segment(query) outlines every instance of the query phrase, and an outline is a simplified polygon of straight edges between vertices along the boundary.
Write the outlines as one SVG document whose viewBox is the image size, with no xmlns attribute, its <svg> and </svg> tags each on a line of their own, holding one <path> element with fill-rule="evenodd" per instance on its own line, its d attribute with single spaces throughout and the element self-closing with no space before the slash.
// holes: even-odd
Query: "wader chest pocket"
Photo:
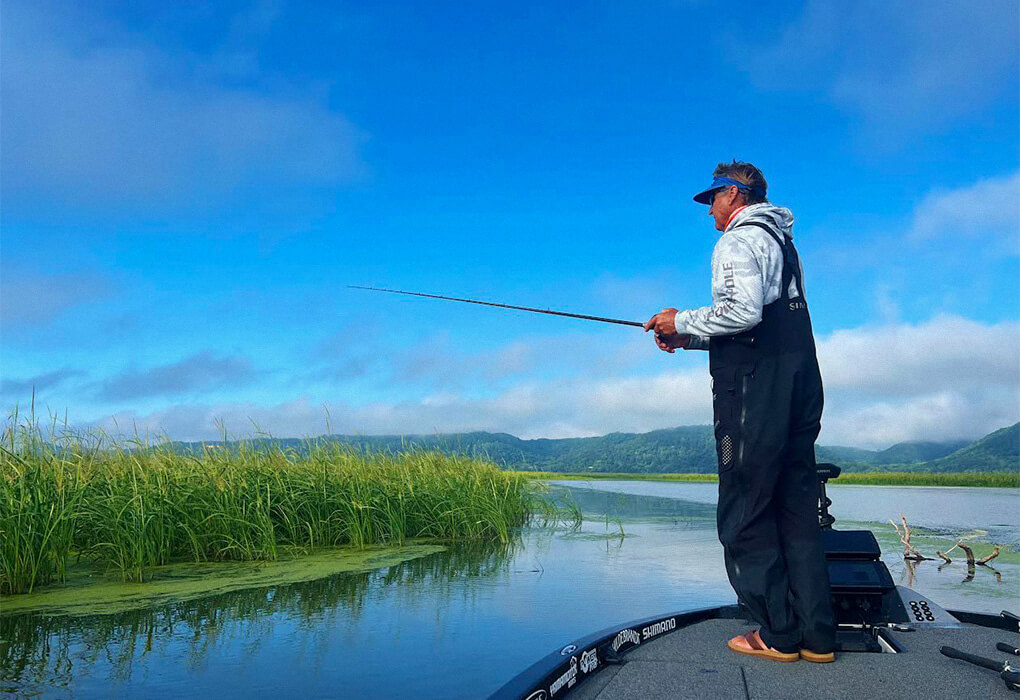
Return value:
<svg viewBox="0 0 1020 700">
<path fill-rule="evenodd" d="M 717 440 L 720 436 L 719 429 L 734 425 L 739 419 L 741 396 L 741 373 L 737 372 L 735 368 L 724 368 L 713 373 L 712 381 L 713 389 L 713 409 Z"/>
<path fill-rule="evenodd" d="M 748 385 L 753 377 L 754 367 L 744 367 L 732 366 L 718 369 L 713 373 L 713 395 L 714 423 L 719 472 L 723 473 L 735 467 L 740 459 L 740 451 L 743 434 L 744 403 Z"/>
<path fill-rule="evenodd" d="M 737 451 L 739 407 L 739 389 L 736 381 L 737 375 L 734 368 L 724 368 L 713 373 L 713 406 L 715 434 L 719 473 L 727 471 L 733 467 L 736 461 Z"/>
</svg>

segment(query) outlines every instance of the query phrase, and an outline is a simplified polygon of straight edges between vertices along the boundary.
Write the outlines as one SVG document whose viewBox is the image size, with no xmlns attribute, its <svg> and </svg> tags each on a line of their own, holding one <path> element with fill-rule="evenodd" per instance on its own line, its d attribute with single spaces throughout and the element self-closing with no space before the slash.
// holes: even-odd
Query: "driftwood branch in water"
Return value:
<svg viewBox="0 0 1020 700">
<path fill-rule="evenodd" d="M 977 561 L 976 563 L 980 565 L 987 566 L 990 561 L 994 559 L 999 555 L 1001 547 L 995 544 L 993 551 L 988 555 Z"/>
<path fill-rule="evenodd" d="M 931 558 L 923 555 L 910 542 L 912 534 L 904 514 L 901 514 L 902 530 L 897 525 L 894 521 L 890 521 L 904 545 L 904 559 L 909 560 L 918 561 L 931 560 Z"/>
<path fill-rule="evenodd" d="M 1000 573 L 989 563 L 997 557 L 1001 550 L 1001 546 L 995 545 L 992 552 L 979 560 L 976 560 L 972 549 L 961 541 L 945 552 L 939 551 L 935 553 L 945 562 L 937 568 L 940 572 L 945 566 L 952 564 L 952 559 L 947 555 L 954 550 L 960 548 L 965 552 L 967 559 L 968 573 L 963 582 L 964 584 L 974 579 L 975 573 L 976 565 L 981 565 L 992 571 L 995 576 L 997 581 L 1001 583 L 1002 578 Z"/>
<path fill-rule="evenodd" d="M 945 563 L 939 567 L 940 572 L 943 567 L 952 563 L 952 559 L 947 555 L 957 548 L 956 544 L 944 553 L 940 551 L 936 551 L 936 553 L 939 557 L 943 559 Z"/>
<path fill-rule="evenodd" d="M 958 542 L 957 545 L 965 552 L 967 559 L 968 572 L 966 577 L 963 582 L 965 583 L 973 580 L 975 573 L 975 560 L 973 550 L 962 542 Z"/>
<path fill-rule="evenodd" d="M 907 587 L 913 588 L 914 584 L 914 581 L 916 573 L 916 569 L 918 562 L 914 560 L 907 559 L 905 560 L 904 575 L 907 579 Z"/>
</svg>

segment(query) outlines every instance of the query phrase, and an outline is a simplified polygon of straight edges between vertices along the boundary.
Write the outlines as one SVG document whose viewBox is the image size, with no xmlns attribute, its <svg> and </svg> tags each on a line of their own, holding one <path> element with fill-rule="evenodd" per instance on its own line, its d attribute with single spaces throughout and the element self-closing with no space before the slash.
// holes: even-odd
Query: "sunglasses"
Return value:
<svg viewBox="0 0 1020 700">
<path fill-rule="evenodd" d="M 708 202 L 710 206 L 714 204 L 714 200 L 717 195 L 718 194 L 723 191 L 729 189 L 729 187 L 734 187 L 734 185 L 729 185 L 718 188 L 711 192 L 708 198 Z M 738 191 L 745 194 L 744 190 L 738 187 Z"/>
</svg>

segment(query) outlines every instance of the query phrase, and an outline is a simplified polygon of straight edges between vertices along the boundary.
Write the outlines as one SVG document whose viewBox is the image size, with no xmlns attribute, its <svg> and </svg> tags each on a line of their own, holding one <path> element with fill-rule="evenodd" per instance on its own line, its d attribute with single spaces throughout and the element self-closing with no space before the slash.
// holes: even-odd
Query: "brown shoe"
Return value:
<svg viewBox="0 0 1020 700">
<path fill-rule="evenodd" d="M 835 659 L 835 655 L 833 652 L 825 653 L 818 653 L 805 649 L 801 649 L 799 652 L 799 657 L 804 660 L 815 663 L 832 663 Z"/>
<path fill-rule="evenodd" d="M 796 652 L 788 653 L 779 651 L 766 645 L 761 638 L 759 632 L 757 630 L 732 638 L 727 644 L 728 648 L 737 653 L 745 654 L 782 662 L 793 662 L 802 657 Z"/>
</svg>

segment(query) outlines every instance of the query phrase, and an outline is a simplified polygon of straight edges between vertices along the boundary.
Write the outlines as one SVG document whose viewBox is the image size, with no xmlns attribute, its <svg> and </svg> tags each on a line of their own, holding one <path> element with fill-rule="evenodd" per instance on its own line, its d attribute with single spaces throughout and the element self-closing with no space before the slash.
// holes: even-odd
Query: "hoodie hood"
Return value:
<svg viewBox="0 0 1020 700">
<path fill-rule="evenodd" d="M 771 227 L 791 238 L 794 219 L 792 212 L 788 208 L 779 207 L 767 202 L 750 205 L 739 211 L 727 227 L 726 231 L 753 221 L 762 223 Z"/>
</svg>

